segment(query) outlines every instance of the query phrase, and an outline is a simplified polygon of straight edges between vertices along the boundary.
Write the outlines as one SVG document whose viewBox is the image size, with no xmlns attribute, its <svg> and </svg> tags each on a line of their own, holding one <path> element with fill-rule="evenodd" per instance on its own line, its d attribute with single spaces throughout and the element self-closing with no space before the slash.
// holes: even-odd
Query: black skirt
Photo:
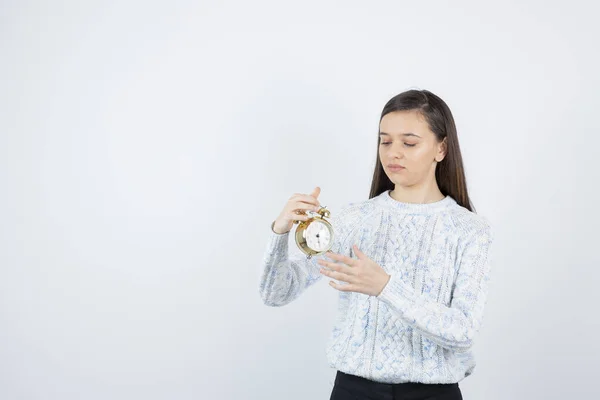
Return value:
<svg viewBox="0 0 600 400">
<path fill-rule="evenodd" d="M 361 377 L 337 371 L 334 386 L 331 395 L 330 400 L 433 400 L 462 400 L 462 395 L 458 383 L 442 384 L 410 383 L 389 384 L 377 382 Z"/>
</svg>

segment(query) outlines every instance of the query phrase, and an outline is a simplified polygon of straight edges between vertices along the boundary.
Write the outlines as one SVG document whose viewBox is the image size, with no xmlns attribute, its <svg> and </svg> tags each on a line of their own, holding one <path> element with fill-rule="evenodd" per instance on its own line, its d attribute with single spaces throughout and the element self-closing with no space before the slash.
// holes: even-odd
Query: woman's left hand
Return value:
<svg viewBox="0 0 600 400">
<path fill-rule="evenodd" d="M 378 296 L 389 281 L 390 275 L 385 272 L 383 268 L 360 251 L 355 244 L 352 249 L 359 259 L 356 259 L 339 254 L 327 252 L 325 256 L 341 263 L 329 262 L 322 259 L 318 259 L 318 263 L 323 266 L 328 267 L 331 271 L 321 268 L 320 273 L 324 275 L 340 281 L 348 283 L 343 285 L 330 281 L 331 286 L 341 291 L 349 291 L 361 293 L 372 296 Z"/>
</svg>

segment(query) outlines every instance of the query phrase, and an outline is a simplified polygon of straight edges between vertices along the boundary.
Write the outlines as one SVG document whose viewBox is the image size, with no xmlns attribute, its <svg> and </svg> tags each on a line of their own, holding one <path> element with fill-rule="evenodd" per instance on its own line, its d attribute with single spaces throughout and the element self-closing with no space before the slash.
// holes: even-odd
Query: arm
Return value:
<svg viewBox="0 0 600 400">
<path fill-rule="evenodd" d="M 467 242 L 461 259 L 450 306 L 446 306 L 415 292 L 413 288 L 397 273 L 391 274 L 391 278 L 377 298 L 389 305 L 396 313 L 411 326 L 440 346 L 456 351 L 466 351 L 472 346 L 474 338 L 481 326 L 488 291 L 490 270 L 491 266 L 489 256 L 491 244 L 493 239 L 490 227 L 486 227 L 476 232 Z"/>
<path fill-rule="evenodd" d="M 314 256 L 308 259 L 305 254 L 289 256 L 288 242 L 291 231 L 283 234 L 274 233 L 272 227 L 262 262 L 262 271 L 259 286 L 260 295 L 264 303 L 269 306 L 283 306 L 294 300 L 308 288 L 322 278 L 322 274 L 318 273 L 321 267 L 316 261 L 323 256 Z M 331 251 L 350 255 L 351 247 L 347 241 L 353 224 L 350 217 L 355 214 L 350 211 L 349 206 L 345 206 L 337 215 L 332 212 L 331 222 L 334 233 L 333 243 Z"/>
</svg>

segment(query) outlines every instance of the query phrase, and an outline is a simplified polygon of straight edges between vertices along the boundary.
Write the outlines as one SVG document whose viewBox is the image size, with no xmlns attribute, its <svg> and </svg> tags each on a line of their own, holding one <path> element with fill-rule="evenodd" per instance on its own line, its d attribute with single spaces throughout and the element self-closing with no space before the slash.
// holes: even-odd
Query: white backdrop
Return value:
<svg viewBox="0 0 600 400">
<path fill-rule="evenodd" d="M 409 2 L 405 1 L 339 2 L 67 1 L 55 2 L 3 0 L 0 13 L 0 399 L 328 399 L 336 373 L 326 363 L 325 346 L 336 308 L 337 293 L 323 280 L 288 306 L 273 309 L 262 304 L 258 292 L 260 265 L 271 223 L 292 193 L 322 188 L 320 200 L 333 212 L 345 203 L 367 199 L 375 160 L 379 114 L 387 99 L 409 88 L 429 89 L 447 101 L 457 122 L 470 192 L 477 211 L 491 219 L 496 231 L 493 280 L 484 323 L 475 348 L 478 365 L 473 375 L 460 383 L 465 399 L 516 400 L 598 397 L 599 321 L 598 189 L 599 29 L 592 1 Z"/>
</svg>

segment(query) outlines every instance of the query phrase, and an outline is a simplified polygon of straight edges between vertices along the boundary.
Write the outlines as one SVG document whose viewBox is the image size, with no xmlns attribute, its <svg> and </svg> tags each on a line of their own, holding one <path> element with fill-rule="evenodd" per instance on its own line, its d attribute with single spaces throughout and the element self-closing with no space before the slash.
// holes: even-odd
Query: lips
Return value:
<svg viewBox="0 0 600 400">
<path fill-rule="evenodd" d="M 388 167 L 390 170 L 394 170 L 395 171 L 404 169 L 404 167 L 400 165 L 396 164 L 390 164 L 392 165 L 388 165 Z"/>
</svg>

